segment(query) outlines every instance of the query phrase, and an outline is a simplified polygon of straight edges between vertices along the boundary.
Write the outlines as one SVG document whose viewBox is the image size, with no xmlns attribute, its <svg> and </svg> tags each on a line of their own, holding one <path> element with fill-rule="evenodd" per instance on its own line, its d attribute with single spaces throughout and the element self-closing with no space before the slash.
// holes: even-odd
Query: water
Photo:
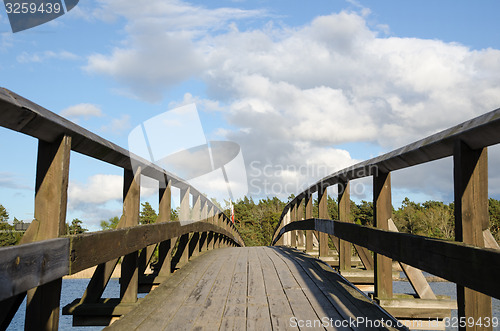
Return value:
<svg viewBox="0 0 500 331">
<path fill-rule="evenodd" d="M 63 279 L 62 286 L 62 291 L 60 305 L 62 313 L 62 307 L 74 301 L 76 298 L 80 298 L 88 285 L 89 279 Z M 72 315 L 64 315 L 60 314 L 59 326 L 59 330 L 93 331 L 101 330 L 105 327 L 72 327 Z M 24 330 L 26 299 L 25 299 L 13 319 L 7 330 L 11 331 Z M 108 298 L 119 298 L 119 283 L 118 279 L 111 279 L 108 284 L 103 294 L 103 297 Z"/>
<path fill-rule="evenodd" d="M 82 296 L 90 279 L 64 279 L 62 285 L 61 308 Z M 429 283 L 435 294 L 440 295 L 447 295 L 456 300 L 456 284 L 447 282 L 431 282 Z M 60 315 L 59 326 L 59 330 L 93 331 L 102 330 L 104 327 L 72 327 L 72 315 Z M 25 301 L 24 301 L 7 330 L 11 331 L 24 330 L 25 308 Z M 102 297 L 109 298 L 119 298 L 119 283 L 118 279 L 111 279 Z M 409 283 L 405 281 L 393 281 L 393 287 L 394 293 L 414 293 Z M 500 320 L 500 300 L 494 298 L 492 301 L 493 316 Z M 457 316 L 456 310 L 452 310 L 452 318 Z M 457 330 L 454 328 L 448 328 L 445 330 Z M 500 327 L 493 329 L 500 330 Z M 146 294 L 142 294 L 141 298 Z"/>
<path fill-rule="evenodd" d="M 432 289 L 436 295 L 445 295 L 450 297 L 456 300 L 456 284 L 448 282 L 429 282 Z M 414 292 L 409 282 L 405 281 L 393 281 L 393 293 L 406 293 L 413 294 Z M 500 300 L 493 298 L 492 301 L 492 316 L 498 318 L 500 324 Z M 452 315 L 451 313 L 452 320 L 457 317 L 457 310 L 452 310 Z M 457 330 L 457 328 L 447 327 L 446 330 Z M 500 330 L 500 326 L 498 326 L 493 330 Z"/>
</svg>

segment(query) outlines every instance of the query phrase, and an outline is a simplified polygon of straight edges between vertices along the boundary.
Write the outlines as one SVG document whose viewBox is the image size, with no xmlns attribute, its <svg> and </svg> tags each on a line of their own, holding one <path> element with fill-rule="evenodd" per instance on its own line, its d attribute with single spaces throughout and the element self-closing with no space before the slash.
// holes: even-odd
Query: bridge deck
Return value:
<svg viewBox="0 0 500 331">
<path fill-rule="evenodd" d="M 296 324 L 302 325 L 308 329 L 324 329 L 320 324 L 323 318 L 328 318 L 327 329 L 335 329 L 335 321 L 353 321 L 360 317 L 373 322 L 379 320 L 387 321 L 390 317 L 382 310 L 330 268 L 319 261 L 295 250 L 281 247 L 249 247 L 247 248 L 227 248 L 210 251 L 190 262 L 152 292 L 133 310 L 107 328 L 113 330 L 199 330 L 266 330 L 297 329 Z M 350 327 L 339 327 L 344 330 L 377 329 L 367 324 L 361 323 Z M 316 323 L 317 328 L 307 328 L 307 323 Z"/>
</svg>

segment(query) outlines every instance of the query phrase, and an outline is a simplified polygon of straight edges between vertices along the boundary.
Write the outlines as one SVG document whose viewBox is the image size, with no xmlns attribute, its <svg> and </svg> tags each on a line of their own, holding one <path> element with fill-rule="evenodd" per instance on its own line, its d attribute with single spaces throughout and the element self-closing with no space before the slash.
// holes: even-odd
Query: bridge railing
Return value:
<svg viewBox="0 0 500 331">
<path fill-rule="evenodd" d="M 179 267 L 202 251 L 227 246 L 244 246 L 243 240 L 229 218 L 211 201 L 184 180 L 81 127 L 6 89 L 0 88 L 0 125 L 38 139 L 38 151 L 36 171 L 34 219 L 18 245 L 0 249 L 0 329 L 7 328 L 23 300 L 27 296 L 25 329 L 58 329 L 62 277 L 95 266 L 97 267 L 82 298 L 65 308 L 65 313 L 74 314 L 74 325 L 104 325 L 133 307 L 138 302 L 137 295 L 143 285 L 150 289 L 170 275 L 174 267 Z M 117 229 L 71 236 L 66 236 L 66 216 L 70 153 L 72 150 L 124 169 L 123 210 Z M 159 181 L 159 215 L 155 224 L 139 225 L 141 174 Z M 120 299 L 114 301 L 100 298 L 121 257 Z M 180 188 L 180 221 L 174 222 L 170 220 L 172 187 Z M 148 279 L 144 272 L 158 246 L 158 258 L 153 279 Z"/>
<path fill-rule="evenodd" d="M 444 278 L 457 284 L 457 300 L 459 316 L 475 323 L 491 318 L 491 297 L 500 298 L 500 284 L 497 279 L 500 271 L 500 250 L 489 229 L 488 196 L 488 158 L 487 147 L 500 143 L 500 108 L 481 116 L 388 153 L 339 171 L 322 179 L 299 194 L 284 208 L 274 234 L 272 244 L 297 246 L 297 240 L 302 240 L 302 232 L 297 237 L 297 231 L 304 231 L 306 251 L 313 251 L 313 231 L 319 241 L 319 257 L 328 255 L 328 236 L 330 236 L 339 254 L 339 266 L 342 271 L 351 268 L 351 244 L 353 244 L 361 260 L 367 269 L 374 269 L 375 296 L 380 300 L 392 299 L 392 259 Z M 448 241 L 396 232 L 392 219 L 391 184 L 391 172 L 440 159 L 453 156 L 455 227 L 455 241 Z M 373 176 L 374 228 L 350 224 L 350 180 Z M 338 184 L 339 208 L 339 221 L 330 220 L 327 211 L 327 187 Z M 319 218 L 314 220 L 312 213 L 312 203 L 315 192 L 318 200 Z M 375 253 L 373 257 L 367 248 Z"/>
</svg>

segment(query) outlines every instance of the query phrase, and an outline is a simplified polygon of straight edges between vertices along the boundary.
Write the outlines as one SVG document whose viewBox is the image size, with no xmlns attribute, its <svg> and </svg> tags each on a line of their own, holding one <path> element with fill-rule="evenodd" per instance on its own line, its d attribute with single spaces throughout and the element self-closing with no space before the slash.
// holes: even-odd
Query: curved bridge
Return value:
<svg viewBox="0 0 500 331">
<path fill-rule="evenodd" d="M 85 292 L 62 310 L 63 314 L 72 314 L 74 325 L 109 325 L 110 329 L 166 330 L 217 329 L 290 329 L 403 330 L 408 329 L 396 319 L 445 318 L 458 303 L 459 318 L 491 320 L 491 297 L 500 298 L 500 284 L 495 280 L 500 270 L 500 250 L 488 229 L 487 178 L 487 146 L 500 143 L 500 109 L 392 152 L 328 176 L 295 197 L 284 209 L 271 244 L 277 247 L 247 247 L 229 218 L 206 197 L 185 181 L 147 161 L 6 89 L 0 89 L 0 125 L 38 139 L 35 206 L 35 219 L 23 237 L 20 245 L 0 249 L 0 329 L 6 329 L 22 302 L 27 296 L 25 330 L 58 330 L 62 277 L 92 267 L 95 271 Z M 449 156 L 454 158 L 456 242 L 398 233 L 391 219 L 392 210 L 390 172 Z M 65 228 L 70 151 L 74 151 L 124 169 L 123 214 L 116 229 L 67 237 Z M 375 228 L 350 224 L 349 181 L 372 175 L 374 187 Z M 139 225 L 141 174 L 159 181 L 159 216 L 156 224 Z M 419 270 L 427 271 L 457 283 L 457 304 L 436 296 Z M 392 259 L 399 262 L 416 292 L 416 298 L 398 298 L 392 292 Z M 328 220 L 326 207 L 327 187 L 337 184 L 339 195 L 339 220 Z M 120 298 L 102 298 L 103 292 L 121 258 Z M 353 271 L 363 272 L 375 286 L 372 298 L 355 287 L 351 280 Z M 180 188 L 180 222 L 170 221 L 172 187 Z M 156 249 L 159 259 L 152 273 L 145 273 Z M 312 209 L 314 194 L 318 201 L 319 218 L 313 218 Z M 362 266 L 353 270 L 352 244 Z M 463 329 L 492 329 L 492 324 L 488 327 L 468 323 Z M 142 299 L 138 299 L 138 292 L 152 292 Z M 335 266 L 339 272 L 333 270 L 328 264 Z"/>
</svg>

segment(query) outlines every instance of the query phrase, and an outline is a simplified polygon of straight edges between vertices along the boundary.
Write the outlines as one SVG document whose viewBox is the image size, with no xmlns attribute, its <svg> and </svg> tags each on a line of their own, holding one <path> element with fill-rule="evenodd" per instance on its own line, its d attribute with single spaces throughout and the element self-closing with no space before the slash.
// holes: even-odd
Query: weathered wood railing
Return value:
<svg viewBox="0 0 500 331">
<path fill-rule="evenodd" d="M 8 90 L 0 88 L 0 125 L 39 139 L 36 174 L 34 219 L 21 241 L 20 245 L 0 249 L 0 329 L 6 329 L 27 294 L 25 330 L 58 329 L 62 277 L 94 266 L 98 266 L 82 298 L 65 308 L 65 313 L 74 314 L 74 325 L 105 324 L 129 310 L 138 302 L 137 295 L 143 285 L 150 288 L 170 275 L 174 267 L 179 267 L 201 252 L 224 246 L 240 246 L 244 244 L 238 232 L 227 216 L 207 198 L 185 181 L 149 162 Z M 66 212 L 70 154 L 72 150 L 124 169 L 123 214 L 115 230 L 66 236 Z M 156 224 L 139 225 L 140 193 L 140 182 L 141 174 L 159 181 L 159 216 Z M 101 299 L 102 294 L 121 257 L 120 299 L 114 301 Z M 181 194 L 179 222 L 170 222 L 172 186 L 180 189 Z M 143 274 L 157 246 L 159 257 L 155 272 L 149 279 Z"/>
<path fill-rule="evenodd" d="M 326 177 L 299 194 L 285 206 L 271 244 L 297 246 L 297 239 L 304 240 L 301 231 L 305 230 L 305 244 L 307 252 L 313 250 L 313 231 L 317 231 L 320 257 L 328 255 L 328 234 L 339 253 L 339 266 L 341 270 L 351 269 L 351 242 L 356 249 L 361 260 L 367 269 L 374 268 L 375 280 L 375 297 L 381 301 L 392 298 L 392 259 L 434 274 L 457 284 L 458 315 L 467 321 L 462 329 L 491 329 L 492 324 L 486 327 L 485 319 L 491 321 L 492 308 L 491 297 L 500 298 L 500 283 L 497 278 L 500 273 L 500 250 L 489 230 L 488 197 L 488 168 L 487 147 L 500 143 L 500 108 L 481 116 L 381 156 L 357 164 Z M 453 156 L 454 170 L 455 224 L 455 241 L 448 241 L 394 232 L 392 219 L 391 184 L 391 172 L 397 170 L 429 162 Z M 350 224 L 350 194 L 350 180 L 373 176 L 373 199 L 375 228 Z M 339 204 L 339 221 L 328 220 L 326 203 L 327 187 L 338 184 Z M 312 219 L 312 198 L 316 191 L 319 205 L 319 219 Z M 423 290 L 416 279 L 409 279 L 416 290 Z M 367 248 L 375 253 L 373 260 Z M 425 293 L 418 293 L 420 297 L 425 297 Z"/>
</svg>

